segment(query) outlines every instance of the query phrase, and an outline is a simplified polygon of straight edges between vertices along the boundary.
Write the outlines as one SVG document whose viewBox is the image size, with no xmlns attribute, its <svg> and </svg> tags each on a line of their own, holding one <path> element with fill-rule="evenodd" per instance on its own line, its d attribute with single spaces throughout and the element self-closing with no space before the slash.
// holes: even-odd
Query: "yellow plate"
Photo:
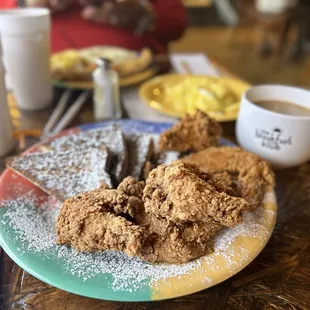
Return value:
<svg viewBox="0 0 310 310">
<path fill-rule="evenodd" d="M 53 69 L 53 62 L 57 66 L 65 60 L 70 60 L 74 62 L 82 57 L 91 63 L 95 63 L 95 60 L 101 57 L 109 58 L 114 64 L 119 65 L 134 59 L 138 60 L 140 56 L 146 53 L 148 57 L 147 63 L 144 64 L 137 67 L 139 71 L 132 72 L 132 73 L 120 78 L 120 86 L 123 87 L 139 84 L 152 77 L 157 74 L 157 69 L 151 66 L 152 58 L 152 53 L 147 49 L 142 50 L 139 57 L 138 52 L 122 48 L 110 46 L 95 46 L 79 50 L 69 50 L 58 53 L 52 55 L 51 60 L 51 66 Z M 53 82 L 55 86 L 73 89 L 80 89 L 89 90 L 93 89 L 93 84 L 91 80 L 82 81 L 68 80 L 64 81 L 55 79 Z M 92 70 L 90 67 L 88 70 Z"/>
<path fill-rule="evenodd" d="M 199 76 L 189 75 L 185 76 L 176 74 L 168 74 L 166 75 L 158 76 L 140 86 L 140 95 L 144 103 L 164 114 L 175 117 L 182 117 L 187 113 L 193 114 L 198 107 L 203 110 L 218 121 L 222 122 L 227 121 L 232 121 L 236 119 L 239 111 L 240 100 L 242 95 L 250 86 L 250 85 L 238 79 L 230 77 L 219 77 Z M 174 87 L 186 79 L 192 79 L 206 85 L 211 82 L 213 87 L 222 88 L 225 92 L 234 98 L 231 103 L 226 104 L 222 110 L 210 110 L 205 106 L 203 101 L 196 101 L 196 104 L 191 104 L 191 99 L 184 98 L 187 96 L 186 89 L 182 89 L 179 98 L 173 98 L 167 94 Z M 222 100 L 214 96 L 211 103 L 218 104 Z M 185 100 L 182 104 L 178 104 L 179 99 L 181 98 Z M 212 95 L 211 93 L 207 93 L 207 96 Z"/>
<path fill-rule="evenodd" d="M 152 77 L 156 75 L 157 71 L 156 68 L 149 68 L 137 74 L 126 77 L 120 79 L 120 86 L 123 87 L 133 86 L 139 84 Z M 53 82 L 54 86 L 71 89 L 76 89 L 89 90 L 93 89 L 93 83 L 90 81 L 83 82 L 65 81 L 60 81 L 54 80 Z"/>
</svg>

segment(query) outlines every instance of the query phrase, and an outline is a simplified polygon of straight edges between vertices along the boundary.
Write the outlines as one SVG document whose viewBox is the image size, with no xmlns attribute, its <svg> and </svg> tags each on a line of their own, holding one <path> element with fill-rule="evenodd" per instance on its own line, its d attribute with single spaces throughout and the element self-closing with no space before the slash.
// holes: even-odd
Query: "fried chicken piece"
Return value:
<svg viewBox="0 0 310 310">
<path fill-rule="evenodd" d="M 223 226 L 232 227 L 242 221 L 242 213 L 250 207 L 243 198 L 229 196 L 232 191 L 237 196 L 235 188 L 235 174 L 229 171 L 216 171 L 217 178 L 201 171 L 194 165 L 177 161 L 168 166 L 162 165 L 152 171 L 146 182 L 140 182 L 131 177 L 126 177 L 116 190 L 102 188 L 83 194 L 78 195 L 65 201 L 58 218 L 56 228 L 59 244 L 68 244 L 80 251 L 121 250 L 128 254 L 137 256 L 146 261 L 154 263 L 184 263 L 211 252 L 213 248 L 213 238 Z"/>
<path fill-rule="evenodd" d="M 234 186 L 239 196 L 243 197 L 249 204 L 251 210 L 253 210 L 261 205 L 265 192 L 266 186 L 275 187 L 274 173 L 273 172 L 267 163 L 256 155 L 235 147 L 214 147 L 190 155 L 181 159 L 182 162 L 193 164 L 197 165 L 203 172 L 213 174 L 224 181 L 224 178 L 227 185 L 229 182 L 231 187 L 234 183 Z"/>
<path fill-rule="evenodd" d="M 110 189 L 112 188 L 108 185 L 104 183 L 102 183 L 98 189 L 104 190 L 106 189 Z"/>
<path fill-rule="evenodd" d="M 147 234 L 145 228 L 134 224 L 130 219 L 135 215 L 137 206 L 142 201 L 137 198 L 128 196 L 121 192 L 114 190 L 106 190 L 98 189 L 93 191 L 75 196 L 66 200 L 63 205 L 57 220 L 56 229 L 58 238 L 57 243 L 70 245 L 79 251 L 118 250 L 123 251 L 129 255 L 133 256 L 138 254 L 146 238 Z"/>
<path fill-rule="evenodd" d="M 135 224 L 146 228 L 148 236 L 141 249 L 138 255 L 143 260 L 154 263 L 182 263 L 187 262 L 212 251 L 212 244 L 211 240 L 217 232 L 223 227 L 210 218 L 205 222 L 197 222 L 175 223 L 163 218 L 158 219 L 155 215 L 145 213 L 144 208 L 139 208 L 134 219 Z M 146 182 L 138 181 L 132 177 L 126 177 L 117 189 L 129 195 L 142 199 L 143 191 Z M 143 203 L 141 199 L 141 204 Z"/>
<path fill-rule="evenodd" d="M 135 204 L 136 208 L 135 209 L 135 215 L 133 219 L 134 223 L 140 223 L 144 222 L 145 216 L 145 212 L 144 203 L 142 199 L 143 195 L 143 191 L 145 186 L 145 182 L 143 181 L 139 181 L 134 178 L 130 176 L 124 179 L 119 185 L 117 189 L 117 190 L 122 192 L 127 195 L 136 202 Z"/>
<path fill-rule="evenodd" d="M 220 124 L 206 114 L 200 110 L 198 110 L 194 116 L 187 115 L 178 123 L 171 128 L 161 134 L 159 141 L 160 151 L 175 151 L 182 152 L 195 151 L 199 151 L 218 144 L 222 131 Z"/>
<path fill-rule="evenodd" d="M 170 221 L 178 223 L 188 221 L 193 222 L 198 221 L 206 222 L 211 217 L 218 223 L 224 226 L 230 227 L 234 226 L 242 221 L 242 213 L 249 208 L 248 204 L 244 199 L 230 196 L 224 191 L 224 187 L 218 181 L 214 181 L 211 176 L 202 172 L 196 167 L 192 165 L 179 162 L 175 162 L 167 166 L 161 165 L 152 171 L 146 182 L 143 198 L 146 212 L 158 217 L 165 218 Z"/>
<path fill-rule="evenodd" d="M 232 196 L 239 197 L 241 197 L 240 189 L 238 186 L 238 182 L 236 178 L 236 175 L 227 171 L 221 171 L 223 172 L 219 172 L 212 174 L 213 179 L 215 182 L 215 180 L 220 183 L 225 192 Z"/>
<path fill-rule="evenodd" d="M 130 176 L 128 176 L 120 183 L 117 189 L 118 190 L 123 192 L 129 196 L 132 196 L 143 199 L 142 198 L 143 194 L 143 190 L 145 186 L 145 182 L 143 181 L 137 181 L 134 177 Z"/>
<path fill-rule="evenodd" d="M 138 254 L 141 259 L 154 263 L 185 263 L 213 251 L 213 244 L 212 239 L 222 227 L 210 218 L 204 222 L 197 222 L 175 223 L 169 221 L 165 219 L 160 219 L 153 215 L 146 214 L 144 222 L 139 224 L 146 226 L 148 231 L 149 236 Z"/>
</svg>

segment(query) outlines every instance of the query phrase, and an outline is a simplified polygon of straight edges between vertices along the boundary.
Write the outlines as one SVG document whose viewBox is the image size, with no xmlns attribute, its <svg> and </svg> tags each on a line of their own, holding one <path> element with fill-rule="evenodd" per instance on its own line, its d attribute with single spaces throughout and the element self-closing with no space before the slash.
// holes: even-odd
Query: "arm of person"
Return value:
<svg viewBox="0 0 310 310">
<path fill-rule="evenodd" d="M 157 38 L 161 41 L 166 43 L 170 41 L 179 39 L 184 33 L 186 29 L 188 24 L 187 13 L 185 8 L 181 0 L 150 0 L 155 17 L 155 28 L 153 32 Z"/>
<path fill-rule="evenodd" d="M 143 34 L 148 31 L 153 33 L 158 40 L 164 43 L 178 39 L 184 32 L 187 26 L 187 15 L 186 10 L 182 3 L 182 0 L 115 0 L 111 1 L 103 1 L 100 6 L 86 5 L 85 9 L 82 12 L 82 18 L 104 24 L 109 24 L 113 26 L 128 29 L 132 29 L 139 35 Z"/>
</svg>

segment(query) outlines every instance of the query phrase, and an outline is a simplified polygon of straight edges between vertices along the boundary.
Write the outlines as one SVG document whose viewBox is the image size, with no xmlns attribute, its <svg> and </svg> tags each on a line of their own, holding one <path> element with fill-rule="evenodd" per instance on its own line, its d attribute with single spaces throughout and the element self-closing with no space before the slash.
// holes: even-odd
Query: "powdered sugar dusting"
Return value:
<svg viewBox="0 0 310 310">
<path fill-rule="evenodd" d="M 234 269 L 235 249 L 240 257 L 238 261 L 247 261 L 249 253 L 247 249 L 243 248 L 236 249 L 231 246 L 235 239 L 240 236 L 248 236 L 258 238 L 263 244 L 269 236 L 269 232 L 262 226 L 261 222 L 263 208 L 259 208 L 256 212 L 244 214 L 244 219 L 243 223 L 234 228 L 222 230 L 215 239 L 215 252 L 212 254 L 183 265 L 163 265 L 165 264 L 154 265 L 146 263 L 137 258 L 132 258 L 121 252 L 107 251 L 99 253 L 80 253 L 69 247 L 56 245 L 55 225 L 59 207 L 54 205 L 49 201 L 42 204 L 31 192 L 14 200 L 9 200 L 3 203 L 6 210 L 2 222 L 3 229 L 13 228 L 15 233 L 11 241 L 19 243 L 19 250 L 22 254 L 28 252 L 37 253 L 48 259 L 57 259 L 63 263 L 64 272 L 86 280 L 99 275 L 109 274 L 113 274 L 113 280 L 111 286 L 114 290 L 127 291 L 134 291 L 138 289 L 142 286 L 144 281 L 149 281 L 155 285 L 157 281 L 177 276 L 184 276 L 201 267 L 202 262 L 206 262 L 209 268 L 216 270 L 221 267 L 217 266 L 216 257 L 221 256 L 225 258 L 227 267 Z M 207 276 L 203 280 L 203 284 L 207 284 L 212 283 L 212 279 Z M 40 209 L 36 208 L 40 203 Z"/>
<path fill-rule="evenodd" d="M 263 203 L 271 203 L 269 202 L 274 203 L 276 201 L 276 197 L 274 192 L 272 191 L 268 192 L 267 192 L 264 197 Z"/>
<path fill-rule="evenodd" d="M 208 277 L 204 277 L 202 283 L 204 285 L 212 283 L 212 279 Z"/>
<path fill-rule="evenodd" d="M 259 213 L 264 209 L 260 207 L 257 211 L 250 213 L 246 211 L 243 215 L 243 222 L 235 227 L 230 229 L 224 229 L 219 233 L 215 239 L 215 252 L 225 252 L 231 245 L 235 238 L 239 236 L 250 237 L 255 237 L 264 240 L 268 236 L 268 232 L 263 226 L 258 223 L 257 215 L 259 218 Z"/>
<path fill-rule="evenodd" d="M 99 187 L 103 183 L 112 186 L 111 181 L 106 169 L 108 158 L 108 152 L 105 150 L 91 148 L 87 150 L 81 150 L 73 152 L 69 151 L 60 153 L 50 152 L 39 154 L 31 154 L 27 156 L 14 158 L 10 165 L 14 169 L 20 172 L 49 193 L 58 197 L 59 199 L 64 200 L 77 194 L 89 191 Z"/>
<path fill-rule="evenodd" d="M 158 164 L 163 164 L 168 165 L 172 163 L 174 161 L 178 160 L 180 156 L 180 154 L 179 152 L 171 151 L 167 151 L 161 152 L 159 149 L 159 141 L 160 135 L 156 134 L 153 134 L 152 137 L 154 142 L 155 150 L 158 154 L 159 152 Z"/>
<path fill-rule="evenodd" d="M 207 256 L 203 258 L 211 270 L 217 270 L 222 267 L 216 263 L 216 257 L 221 256 L 225 258 L 226 267 L 233 269 L 238 265 L 248 262 L 250 253 L 248 249 L 241 244 L 237 247 L 232 246 L 235 241 L 238 237 L 252 237 L 257 239 L 262 247 L 270 236 L 270 232 L 264 226 L 265 223 L 275 217 L 275 211 L 264 210 L 262 206 L 253 212 L 245 212 L 243 215 L 243 222 L 234 228 L 225 228 L 219 232 L 214 241 L 214 252 L 212 256 Z M 235 259 L 238 254 L 238 260 Z M 269 196 L 269 193 L 265 194 Z"/>
<path fill-rule="evenodd" d="M 18 234 L 15 241 L 19 239 L 21 242 L 21 250 L 23 253 L 27 251 L 36 252 L 42 252 L 52 248 L 56 242 L 55 227 L 56 218 L 55 213 L 58 214 L 57 210 L 51 210 L 50 204 L 46 203 L 41 204 L 31 191 L 29 193 L 15 200 L 11 200 L 3 203 L 7 210 L 3 217 L 2 223 L 5 230 L 5 225 L 10 225 Z M 40 203 L 40 210 L 38 210 L 36 206 Z"/>
<path fill-rule="evenodd" d="M 128 175 L 130 175 L 137 179 L 141 177 L 144 165 L 146 161 L 150 160 L 153 152 L 153 141 L 152 136 L 147 134 L 133 133 L 125 133 L 125 137 L 128 144 L 129 164 L 129 171 Z"/>
<path fill-rule="evenodd" d="M 6 209 L 2 222 L 3 229 L 13 228 L 15 233 L 12 241 L 20 244 L 19 250 L 23 254 L 29 251 L 40 254 L 48 259 L 56 259 L 62 261 L 64 268 L 64 272 L 73 275 L 86 281 L 93 277 L 104 274 L 113 274 L 112 288 L 115 290 L 132 291 L 140 288 L 144 281 L 148 281 L 155 282 L 161 279 L 187 274 L 199 267 L 201 262 L 199 260 L 183 265 L 154 265 L 144 262 L 137 258 L 129 257 L 125 254 L 121 252 L 107 251 L 99 253 L 80 253 L 69 247 L 56 245 L 56 240 L 55 227 L 57 215 L 59 209 L 51 206 L 46 203 L 37 208 L 39 202 L 33 194 L 30 193 L 22 197 L 4 202 L 3 205 Z"/>
<path fill-rule="evenodd" d="M 87 149 L 93 147 L 97 148 L 104 145 L 111 151 L 114 166 L 112 170 L 117 181 L 121 180 L 124 168 L 125 157 L 127 156 L 127 151 L 122 131 L 116 126 L 111 126 L 106 128 L 100 128 L 81 132 L 77 134 L 73 134 L 65 136 L 58 138 L 50 143 L 50 147 L 52 147 L 56 152 L 60 152 L 66 150 L 74 151 L 82 149 Z"/>
</svg>

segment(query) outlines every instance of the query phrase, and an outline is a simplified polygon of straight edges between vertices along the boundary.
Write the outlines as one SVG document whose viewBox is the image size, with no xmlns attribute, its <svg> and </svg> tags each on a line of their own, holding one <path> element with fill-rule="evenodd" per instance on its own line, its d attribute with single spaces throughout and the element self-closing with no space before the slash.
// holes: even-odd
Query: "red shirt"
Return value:
<svg viewBox="0 0 310 310">
<path fill-rule="evenodd" d="M 158 53 L 165 53 L 168 43 L 181 37 L 187 26 L 187 14 L 181 0 L 151 0 L 154 12 L 156 16 L 156 26 L 154 31 L 146 33 L 142 36 L 135 35 L 133 31 L 112 27 L 106 25 L 84 20 L 81 16 L 81 7 L 77 4 L 66 11 L 52 15 L 51 42 L 52 52 L 55 52 L 70 48 L 80 48 L 98 45 L 105 45 L 118 46 L 134 50 L 140 50 L 146 45 Z M 4 0 L 4 5 L 1 4 L 2 7 L 13 7 L 12 2 L 17 2 L 12 0 Z"/>
<path fill-rule="evenodd" d="M 0 9 L 3 9 L 12 8 L 16 6 L 16 2 L 18 1 L 15 0 L 1 0 L 0 7 Z"/>
</svg>

